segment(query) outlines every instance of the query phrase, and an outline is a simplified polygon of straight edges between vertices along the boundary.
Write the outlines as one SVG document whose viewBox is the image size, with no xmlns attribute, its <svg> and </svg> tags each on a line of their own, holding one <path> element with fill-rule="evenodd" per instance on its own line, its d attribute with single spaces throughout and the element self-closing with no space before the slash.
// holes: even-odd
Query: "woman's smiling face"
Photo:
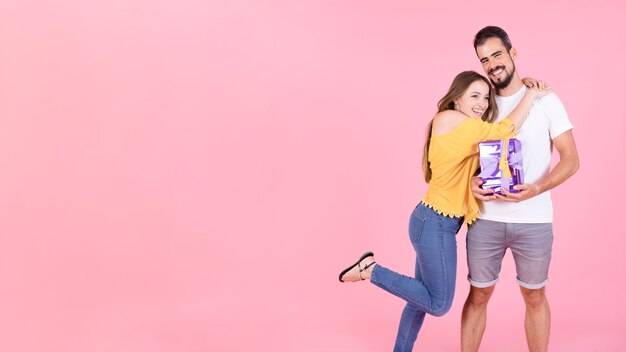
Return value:
<svg viewBox="0 0 626 352">
<path fill-rule="evenodd" d="M 461 96 L 455 99 L 455 109 L 471 117 L 481 118 L 489 106 L 489 98 L 490 90 L 488 85 L 483 80 L 477 80 L 470 84 L 470 85 Z"/>
</svg>

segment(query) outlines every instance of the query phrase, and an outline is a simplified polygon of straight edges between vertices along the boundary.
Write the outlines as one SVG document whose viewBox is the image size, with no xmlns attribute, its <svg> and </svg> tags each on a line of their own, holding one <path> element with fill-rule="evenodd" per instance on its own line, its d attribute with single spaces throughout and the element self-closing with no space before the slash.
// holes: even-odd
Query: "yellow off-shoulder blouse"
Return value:
<svg viewBox="0 0 626 352">
<path fill-rule="evenodd" d="M 479 213 L 478 204 L 471 191 L 470 180 L 479 167 L 478 148 L 477 144 L 482 141 L 506 138 L 510 138 L 515 134 L 513 122 L 507 118 L 495 123 L 488 123 L 476 118 L 467 118 L 457 127 L 451 131 L 441 135 L 432 135 L 430 142 L 428 157 L 432 171 L 432 175 L 427 192 L 421 202 L 440 214 L 451 217 L 464 217 L 466 223 L 471 224 L 477 217 Z"/>
</svg>

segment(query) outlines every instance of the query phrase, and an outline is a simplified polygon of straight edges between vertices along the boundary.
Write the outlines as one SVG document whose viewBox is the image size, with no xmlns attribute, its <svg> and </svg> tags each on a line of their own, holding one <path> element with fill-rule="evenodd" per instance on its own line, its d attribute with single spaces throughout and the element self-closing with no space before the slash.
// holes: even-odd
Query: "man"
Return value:
<svg viewBox="0 0 626 352">
<path fill-rule="evenodd" d="M 517 194 L 503 191 L 504 195 L 492 195 L 487 191 L 480 188 L 481 181 L 476 176 L 472 181 L 472 189 L 475 197 L 481 201 L 481 214 L 476 222 L 469 227 L 467 238 L 467 256 L 469 273 L 470 291 L 463 309 L 461 343 L 463 352 L 477 351 L 485 329 L 487 305 L 499 276 L 502 260 L 507 248 L 511 249 L 516 264 L 517 278 L 526 307 L 525 326 L 528 347 L 531 352 L 547 351 L 550 325 L 550 312 L 545 293 L 552 248 L 552 205 L 549 190 L 564 182 L 578 170 L 579 162 L 571 125 L 566 112 L 558 97 L 553 93 L 535 102 L 526 120 L 516 136 L 522 143 L 523 164 L 525 184 L 516 186 Z M 521 99 L 526 89 L 515 67 L 517 53 L 505 31 L 498 27 L 488 26 L 479 31 L 475 37 L 474 46 L 484 70 L 496 89 L 499 112 L 498 120 L 508 115 Z M 558 150 L 560 161 L 550 172 L 550 161 L 552 145 Z"/>
</svg>

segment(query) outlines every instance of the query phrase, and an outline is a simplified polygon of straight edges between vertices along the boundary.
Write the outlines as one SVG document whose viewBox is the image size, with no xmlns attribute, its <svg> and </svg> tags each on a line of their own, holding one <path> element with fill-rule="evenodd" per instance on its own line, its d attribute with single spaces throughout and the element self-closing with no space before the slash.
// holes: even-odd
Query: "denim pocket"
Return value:
<svg viewBox="0 0 626 352">
<path fill-rule="evenodd" d="M 416 210 L 412 213 L 409 224 L 409 235 L 410 239 L 413 244 L 418 244 L 420 243 L 423 231 L 425 220 L 422 215 L 418 212 L 416 207 Z"/>
</svg>

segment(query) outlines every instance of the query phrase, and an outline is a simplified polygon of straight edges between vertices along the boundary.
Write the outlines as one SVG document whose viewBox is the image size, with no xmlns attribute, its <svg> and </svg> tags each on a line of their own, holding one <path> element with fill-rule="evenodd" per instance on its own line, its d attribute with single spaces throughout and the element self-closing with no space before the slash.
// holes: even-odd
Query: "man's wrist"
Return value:
<svg viewBox="0 0 626 352">
<path fill-rule="evenodd" d="M 536 183 L 538 193 L 537 194 L 537 195 L 543 193 L 549 189 L 548 183 L 546 182 L 542 182 L 537 184 Z"/>
</svg>

